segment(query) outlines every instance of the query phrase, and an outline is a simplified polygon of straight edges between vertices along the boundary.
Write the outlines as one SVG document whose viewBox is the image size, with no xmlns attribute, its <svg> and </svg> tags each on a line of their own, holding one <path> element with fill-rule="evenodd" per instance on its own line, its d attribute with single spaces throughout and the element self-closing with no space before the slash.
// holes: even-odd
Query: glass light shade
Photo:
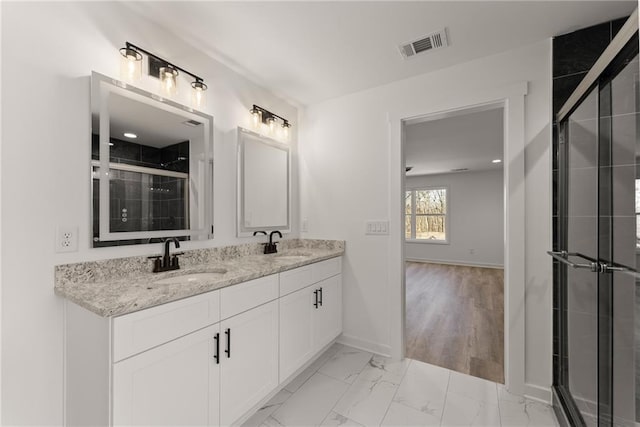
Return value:
<svg viewBox="0 0 640 427">
<path fill-rule="evenodd" d="M 133 49 L 125 47 L 125 48 L 120 49 L 121 59 L 120 73 L 122 80 L 130 82 L 139 81 L 142 76 L 142 56 L 140 53 Z"/>
<path fill-rule="evenodd" d="M 259 130 L 262 121 L 261 117 L 261 113 L 259 109 L 252 108 L 250 111 L 251 116 L 250 123 L 253 130 Z"/>
<path fill-rule="evenodd" d="M 162 90 L 165 94 L 170 95 L 175 95 L 177 92 L 177 81 L 178 71 L 170 67 L 160 67 L 159 72 L 159 76 Z"/>
<path fill-rule="evenodd" d="M 291 129 L 290 130 L 291 126 L 288 122 L 286 122 L 282 124 L 281 136 L 282 140 L 287 141 L 287 143 L 290 139 Z"/>
<path fill-rule="evenodd" d="M 276 122 L 274 118 L 272 117 L 268 117 L 266 121 L 267 126 L 269 135 L 270 135 L 274 136 L 276 131 Z"/>
<path fill-rule="evenodd" d="M 206 104 L 206 96 L 204 92 L 207 90 L 207 85 L 198 80 L 191 83 L 192 89 L 192 106 L 196 108 L 203 108 Z"/>
</svg>

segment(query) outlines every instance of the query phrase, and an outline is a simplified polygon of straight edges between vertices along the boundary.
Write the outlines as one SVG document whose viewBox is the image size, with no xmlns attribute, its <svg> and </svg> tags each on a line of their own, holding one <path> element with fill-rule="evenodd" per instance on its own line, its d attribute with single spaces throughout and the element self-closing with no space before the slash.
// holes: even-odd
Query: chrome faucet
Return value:
<svg viewBox="0 0 640 427">
<path fill-rule="evenodd" d="M 152 256 L 148 259 L 154 259 L 154 265 L 153 272 L 161 272 L 175 270 L 180 269 L 179 261 L 177 256 L 185 254 L 182 252 L 178 253 L 170 254 L 170 243 L 174 242 L 176 249 L 180 248 L 180 244 L 178 239 L 174 237 L 169 237 L 164 242 L 164 255 Z"/>
</svg>

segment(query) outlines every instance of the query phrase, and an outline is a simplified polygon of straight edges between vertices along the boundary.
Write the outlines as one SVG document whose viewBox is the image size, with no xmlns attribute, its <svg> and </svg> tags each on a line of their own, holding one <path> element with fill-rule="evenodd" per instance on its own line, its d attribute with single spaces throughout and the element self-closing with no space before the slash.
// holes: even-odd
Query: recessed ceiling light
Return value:
<svg viewBox="0 0 640 427">
<path fill-rule="evenodd" d="M 492 160 L 492 163 L 500 163 L 503 161 L 500 159 L 496 159 Z"/>
<path fill-rule="evenodd" d="M 133 139 L 137 138 L 137 135 L 133 133 L 129 132 L 125 132 L 124 135 L 125 137 Z"/>
</svg>

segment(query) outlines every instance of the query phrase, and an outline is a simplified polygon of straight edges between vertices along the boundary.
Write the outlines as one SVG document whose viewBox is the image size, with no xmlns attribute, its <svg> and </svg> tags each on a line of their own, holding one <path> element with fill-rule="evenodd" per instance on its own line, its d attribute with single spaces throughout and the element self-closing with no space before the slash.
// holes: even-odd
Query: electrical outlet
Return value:
<svg viewBox="0 0 640 427">
<path fill-rule="evenodd" d="M 475 249 L 469 249 L 469 254 L 474 255 L 475 253 Z"/>
<path fill-rule="evenodd" d="M 65 252 L 74 252 L 78 250 L 78 227 L 58 227 L 56 235 L 56 252 L 60 253 Z"/>
<path fill-rule="evenodd" d="M 308 232 L 308 219 L 306 218 L 305 217 L 302 221 L 301 231 L 304 232 Z"/>
</svg>

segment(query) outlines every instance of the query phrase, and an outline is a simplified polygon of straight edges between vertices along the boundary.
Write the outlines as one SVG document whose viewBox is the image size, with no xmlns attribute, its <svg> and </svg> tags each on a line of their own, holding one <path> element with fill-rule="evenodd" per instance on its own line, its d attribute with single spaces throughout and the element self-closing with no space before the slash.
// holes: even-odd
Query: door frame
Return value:
<svg viewBox="0 0 640 427">
<path fill-rule="evenodd" d="M 405 172 L 403 123 L 408 120 L 424 117 L 434 117 L 471 109 L 494 107 L 503 107 L 504 117 L 503 167 L 504 183 L 504 355 L 505 385 L 511 392 L 521 395 L 525 394 L 525 284 L 525 237 L 525 161 L 524 157 L 525 137 L 525 97 L 528 92 L 527 81 L 509 86 L 490 90 L 469 100 L 447 101 L 442 105 L 434 107 L 426 100 L 423 107 L 416 110 L 389 114 L 389 185 L 390 226 L 389 230 L 388 279 L 391 300 L 390 337 L 391 357 L 398 359 L 404 358 L 405 350 L 405 275 L 403 190 L 405 186 Z M 538 391 L 535 397 L 550 401 L 551 395 L 550 390 L 542 397 Z"/>
</svg>

